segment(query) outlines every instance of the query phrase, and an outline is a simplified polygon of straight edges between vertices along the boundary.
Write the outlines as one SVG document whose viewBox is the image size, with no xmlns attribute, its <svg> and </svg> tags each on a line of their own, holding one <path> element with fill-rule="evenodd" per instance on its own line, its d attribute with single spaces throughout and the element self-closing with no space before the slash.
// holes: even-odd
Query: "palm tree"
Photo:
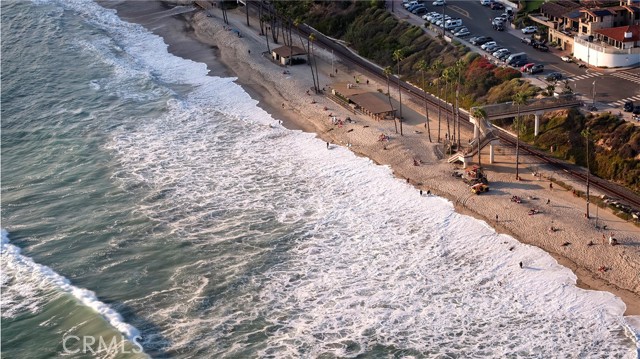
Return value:
<svg viewBox="0 0 640 359">
<path fill-rule="evenodd" d="M 441 90 L 442 88 L 440 80 L 440 73 L 443 68 L 444 68 L 443 64 L 441 60 L 437 60 L 432 64 L 431 69 L 435 71 L 438 75 L 438 93 L 440 97 L 441 95 Z M 438 98 L 438 134 L 437 139 L 439 143 L 441 138 L 441 136 L 440 138 L 441 130 L 441 100 L 439 96 Z"/>
<path fill-rule="evenodd" d="M 399 117 L 400 131 L 400 135 L 403 136 L 402 117 L 402 101 L 401 94 L 400 75 L 401 77 L 400 70 L 400 61 L 404 60 L 404 55 L 402 49 L 398 49 L 394 51 L 393 56 L 394 62 L 395 60 L 397 64 L 398 74 L 398 79 L 397 77 L 398 82 L 399 104 Z"/>
<path fill-rule="evenodd" d="M 308 41 L 309 57 L 313 81 L 314 83 L 314 90 L 317 94 L 318 93 L 319 87 L 319 79 L 317 76 L 317 63 L 316 63 L 313 51 L 313 43 L 315 40 L 315 36 L 313 33 L 308 36 Z M 314 65 L 315 63 L 316 71 L 314 75 L 314 72 Z M 315 81 L 317 77 L 318 81 Z"/>
<path fill-rule="evenodd" d="M 520 105 L 526 104 L 527 97 L 523 92 L 519 92 L 514 95 L 512 99 L 513 103 L 517 105 L 517 115 L 514 124 L 516 128 L 516 134 L 517 132 L 516 140 L 517 138 L 516 145 L 516 180 L 519 180 L 519 139 L 521 127 L 520 110 Z"/>
<path fill-rule="evenodd" d="M 590 214 L 589 213 L 590 195 L 589 191 L 590 187 L 590 173 L 589 150 L 589 142 L 592 135 L 591 129 L 587 127 L 580 133 L 586 140 L 586 157 L 587 167 L 586 190 L 586 198 L 587 202 L 586 213 L 586 217 L 588 220 Z"/>
<path fill-rule="evenodd" d="M 426 90 L 425 81 L 425 73 L 428 69 L 428 65 L 424 59 L 422 59 L 418 61 L 417 65 L 421 73 L 422 77 L 422 88 L 425 93 L 424 101 L 425 105 L 426 125 L 429 140 L 430 144 L 432 141 L 430 133 L 429 115 L 428 110 L 428 106 Z"/>
<path fill-rule="evenodd" d="M 456 77 L 455 72 L 455 68 L 453 67 L 449 67 L 444 70 L 443 75 L 443 76 L 445 80 L 446 87 L 444 99 L 446 104 L 447 102 L 449 91 L 449 86 L 453 83 L 453 79 Z M 450 128 L 450 120 L 448 112 L 447 114 L 447 136 L 449 141 L 451 141 L 452 140 Z"/>
<path fill-rule="evenodd" d="M 485 121 L 487 117 L 486 111 L 482 108 L 474 108 L 472 112 L 472 116 L 477 119 L 480 120 Z M 481 157 L 480 144 L 481 140 L 480 135 L 479 133 L 477 138 L 478 144 L 478 164 L 480 168 L 481 166 Z"/>
<path fill-rule="evenodd" d="M 487 111 L 484 110 L 484 108 L 479 107 L 475 107 L 477 108 L 474 108 L 472 114 L 476 119 L 484 121 L 487 119 Z M 478 143 L 478 167 L 482 167 L 482 163 L 480 160 L 480 133 L 478 133 L 478 139 L 477 137 Z"/>
<path fill-rule="evenodd" d="M 392 114 L 394 112 L 392 103 L 390 95 L 390 75 L 392 74 L 392 70 L 390 66 L 388 66 L 384 68 L 383 72 L 387 79 L 387 93 Z M 394 122 L 395 132 L 397 133 L 398 131 L 396 122 L 395 118 L 395 114 L 394 116 Z"/>
<path fill-rule="evenodd" d="M 456 62 L 457 81 L 456 96 L 456 117 L 458 125 L 457 142 L 457 147 L 459 150 L 461 145 L 460 140 L 460 130 L 459 101 L 458 103 L 459 97 L 459 93 L 461 78 L 461 73 L 464 67 L 464 62 L 462 59 Z"/>
</svg>

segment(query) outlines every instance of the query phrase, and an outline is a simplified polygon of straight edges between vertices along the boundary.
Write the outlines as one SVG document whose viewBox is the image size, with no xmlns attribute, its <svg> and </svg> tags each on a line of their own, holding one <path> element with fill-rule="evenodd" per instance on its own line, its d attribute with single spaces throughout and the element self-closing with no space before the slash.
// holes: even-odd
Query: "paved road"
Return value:
<svg viewBox="0 0 640 359">
<path fill-rule="evenodd" d="M 501 14 L 504 10 L 492 10 L 488 7 L 480 5 L 480 1 L 472 1 L 450 0 L 446 7 L 433 6 L 430 1 L 425 2 L 429 11 L 445 12 L 449 16 L 456 18 L 461 18 L 472 34 L 467 39 L 476 35 L 490 36 L 501 45 L 509 49 L 512 53 L 519 52 L 526 52 L 531 62 L 544 64 L 545 72 L 534 76 L 543 83 L 546 75 L 551 72 L 560 72 L 569 80 L 569 84 L 576 93 L 581 94 L 586 101 L 593 101 L 594 85 L 595 80 L 596 103 L 599 108 L 608 107 L 621 111 L 623 103 L 630 100 L 640 104 L 640 68 L 615 71 L 611 70 L 579 68 L 576 63 L 566 63 L 560 60 L 561 53 L 554 49 L 547 53 L 538 51 L 520 41 L 524 36 L 521 31 L 508 27 L 507 31 L 500 32 L 493 29 L 489 20 Z M 422 27 L 426 21 L 415 15 L 410 15 L 408 21 Z M 395 11 L 397 15 L 406 15 L 411 14 L 403 8 L 400 1 L 396 1 Z M 486 52 L 465 42 L 470 48 L 483 54 Z"/>
</svg>

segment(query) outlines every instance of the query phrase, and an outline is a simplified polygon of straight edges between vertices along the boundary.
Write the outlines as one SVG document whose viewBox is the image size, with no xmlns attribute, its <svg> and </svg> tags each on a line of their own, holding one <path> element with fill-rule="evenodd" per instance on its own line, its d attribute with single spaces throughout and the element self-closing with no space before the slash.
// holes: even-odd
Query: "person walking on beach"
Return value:
<svg viewBox="0 0 640 359">
<path fill-rule="evenodd" d="M 326 142 L 326 146 L 328 150 L 329 148 L 329 142 Z"/>
<path fill-rule="evenodd" d="M 497 223 L 499 219 L 499 215 L 497 214 L 496 213 L 495 218 L 496 223 Z"/>
<path fill-rule="evenodd" d="M 549 186 L 550 190 L 553 190 L 553 185 L 550 181 Z"/>
<path fill-rule="evenodd" d="M 519 262 L 519 265 L 522 270 L 523 267 L 523 262 Z"/>
</svg>

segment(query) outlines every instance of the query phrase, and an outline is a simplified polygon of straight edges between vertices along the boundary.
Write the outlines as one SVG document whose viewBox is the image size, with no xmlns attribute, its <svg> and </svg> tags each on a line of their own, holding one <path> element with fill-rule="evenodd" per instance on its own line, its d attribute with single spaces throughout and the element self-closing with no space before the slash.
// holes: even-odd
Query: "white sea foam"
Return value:
<svg viewBox="0 0 640 359">
<path fill-rule="evenodd" d="M 10 244 L 8 232 L 2 228 L 1 235 L 1 246 L 0 251 L 2 258 L 2 275 L 4 284 L 5 278 L 12 280 L 11 289 L 20 291 L 22 299 L 29 301 L 29 305 L 25 308 L 34 311 L 38 308 L 33 294 L 39 289 L 59 290 L 71 294 L 82 304 L 95 310 L 112 326 L 124 335 L 127 339 L 132 340 L 141 334 L 136 328 L 125 322 L 121 315 L 114 310 L 108 305 L 100 301 L 93 291 L 73 286 L 68 279 L 60 275 L 48 267 L 37 263 L 29 257 L 22 255 L 19 247 Z M 20 313 L 12 307 L 17 303 L 3 303 L 3 316 Z M 4 293 L 3 300 L 9 300 Z"/>
<path fill-rule="evenodd" d="M 211 353 L 233 353 L 242 349 L 236 344 L 257 332 L 266 336 L 260 354 L 275 357 L 311 357 L 327 354 L 347 357 L 370 352 L 375 346 L 418 351 L 421 355 L 504 356 L 583 357 L 594 353 L 629 358 L 635 355 L 623 323 L 624 304 L 610 293 L 581 290 L 575 286 L 575 276 L 546 253 L 496 233 L 483 222 L 454 213 L 452 204 L 438 197 L 419 197 L 414 189 L 395 179 L 389 170 L 340 148 L 330 152 L 312 135 L 263 125 L 274 122 L 233 80 L 207 77 L 204 65 L 170 56 L 163 41 L 136 25 L 124 24 L 111 12 L 82 1 L 65 4 L 75 9 L 122 41 L 122 49 L 161 81 L 192 84 L 196 88 L 187 99 L 169 101 L 167 116 L 119 132 L 106 146 L 116 154 L 122 169 L 113 176 L 127 189 L 142 184 L 150 193 L 139 209 L 151 218 L 165 224 L 184 241 L 206 240 L 206 245 L 236 240 L 257 222 L 272 222 L 290 231 L 289 248 L 277 264 L 244 280 L 248 293 L 198 311 L 210 283 L 207 271 L 212 261 L 227 261 L 230 266 L 220 269 L 221 287 L 244 274 L 243 268 L 265 250 L 264 238 L 281 241 L 280 234 L 256 230 L 239 259 L 231 255 L 181 266 L 172 278 L 174 287 L 130 300 L 142 312 L 150 304 L 147 315 L 159 324 L 173 349 L 209 348 Z M 226 352 L 219 343 L 229 338 L 237 325 L 262 321 L 267 324 L 231 342 Z"/>
</svg>

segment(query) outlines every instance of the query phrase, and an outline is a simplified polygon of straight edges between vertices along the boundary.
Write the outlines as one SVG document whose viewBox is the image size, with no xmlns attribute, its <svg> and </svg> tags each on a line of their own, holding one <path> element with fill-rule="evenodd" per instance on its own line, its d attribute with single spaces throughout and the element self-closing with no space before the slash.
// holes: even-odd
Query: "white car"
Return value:
<svg viewBox="0 0 640 359">
<path fill-rule="evenodd" d="M 571 62 L 573 61 L 571 57 L 569 56 L 562 56 L 561 59 L 563 62 Z"/>
<path fill-rule="evenodd" d="M 537 32 L 537 27 L 535 26 L 527 26 L 521 30 L 523 34 L 529 34 Z"/>
<path fill-rule="evenodd" d="M 481 0 L 480 3 L 481 5 L 485 6 L 489 6 L 491 4 L 491 0 Z"/>
<path fill-rule="evenodd" d="M 491 54 L 495 57 L 497 57 L 504 53 L 509 52 L 511 51 L 507 50 L 509 49 L 504 48 L 500 49 L 492 53 L 494 54 Z"/>
<path fill-rule="evenodd" d="M 497 45 L 496 41 L 490 41 L 486 43 L 485 42 L 482 46 L 481 44 L 481 49 L 485 50 L 486 49 L 490 46 L 495 45 Z"/>
<path fill-rule="evenodd" d="M 432 3 L 433 6 L 442 6 L 446 4 L 445 0 L 437 0 Z"/>
</svg>

